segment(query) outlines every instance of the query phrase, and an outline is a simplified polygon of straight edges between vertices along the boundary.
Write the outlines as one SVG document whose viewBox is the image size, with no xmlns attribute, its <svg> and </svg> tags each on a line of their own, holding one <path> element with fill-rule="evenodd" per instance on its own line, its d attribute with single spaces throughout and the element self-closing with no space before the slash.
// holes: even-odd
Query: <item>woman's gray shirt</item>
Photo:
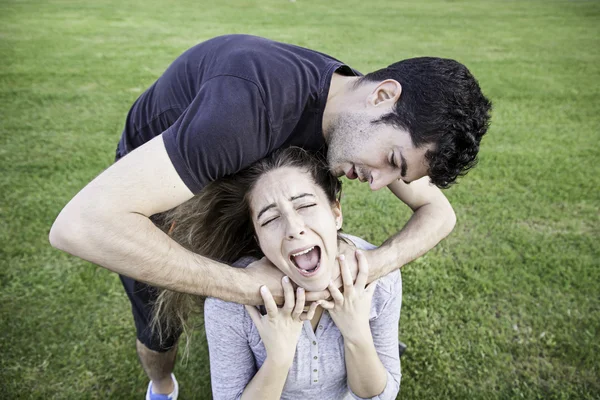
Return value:
<svg viewBox="0 0 600 400">
<path fill-rule="evenodd" d="M 243 305 L 224 301 L 214 298 L 207 298 L 204 309 L 206 333 L 209 347 L 212 390 L 214 399 L 239 399 L 244 390 L 266 359 L 266 351 L 259 334 Z M 313 331 L 310 321 L 305 321 L 296 349 L 295 357 L 282 392 L 281 399 L 363 399 L 353 394 L 347 383 L 343 337 L 325 309 L 315 331 Z M 387 383 L 383 392 L 371 399 L 395 399 L 399 391 L 401 375 L 398 342 L 398 329 L 402 294 L 401 273 L 397 270 L 392 273 L 379 279 L 373 297 L 370 318 L 370 325 L 375 347 L 379 357 L 387 372 Z M 376 247 L 361 239 L 348 235 L 344 235 L 359 248 L 367 250 Z M 245 266 L 255 260 L 247 259 L 237 266 Z"/>
</svg>

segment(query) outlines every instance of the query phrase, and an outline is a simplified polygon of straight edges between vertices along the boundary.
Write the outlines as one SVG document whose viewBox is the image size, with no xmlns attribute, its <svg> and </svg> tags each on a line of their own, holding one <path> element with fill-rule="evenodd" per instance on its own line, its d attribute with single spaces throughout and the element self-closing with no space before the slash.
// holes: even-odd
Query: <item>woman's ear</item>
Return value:
<svg viewBox="0 0 600 400">
<path fill-rule="evenodd" d="M 339 230 L 342 228 L 343 221 L 343 217 L 341 209 L 341 205 L 340 202 L 336 200 L 335 204 L 332 207 L 332 211 L 335 217 L 336 229 Z"/>
</svg>

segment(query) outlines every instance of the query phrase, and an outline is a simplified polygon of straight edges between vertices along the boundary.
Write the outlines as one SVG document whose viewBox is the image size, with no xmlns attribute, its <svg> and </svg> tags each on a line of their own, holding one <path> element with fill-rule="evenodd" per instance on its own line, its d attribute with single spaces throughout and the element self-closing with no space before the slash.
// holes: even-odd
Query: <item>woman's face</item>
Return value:
<svg viewBox="0 0 600 400">
<path fill-rule="evenodd" d="M 330 281 L 339 275 L 335 271 L 337 248 L 337 231 L 342 222 L 341 212 L 338 204 L 331 204 L 323 190 L 314 182 L 310 173 L 296 167 L 282 167 L 261 176 L 250 194 L 250 205 L 253 222 L 261 250 L 272 263 L 297 284 L 308 291 L 317 291 L 326 289 Z"/>
</svg>

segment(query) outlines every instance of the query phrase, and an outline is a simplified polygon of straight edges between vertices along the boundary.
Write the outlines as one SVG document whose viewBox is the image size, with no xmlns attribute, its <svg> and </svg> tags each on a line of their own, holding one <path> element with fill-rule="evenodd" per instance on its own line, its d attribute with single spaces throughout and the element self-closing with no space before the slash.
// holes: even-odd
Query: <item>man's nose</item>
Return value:
<svg viewBox="0 0 600 400">
<path fill-rule="evenodd" d="M 378 190 L 388 185 L 393 181 L 394 177 L 392 174 L 383 173 L 378 170 L 372 170 L 371 173 L 370 188 L 374 191 Z"/>
</svg>

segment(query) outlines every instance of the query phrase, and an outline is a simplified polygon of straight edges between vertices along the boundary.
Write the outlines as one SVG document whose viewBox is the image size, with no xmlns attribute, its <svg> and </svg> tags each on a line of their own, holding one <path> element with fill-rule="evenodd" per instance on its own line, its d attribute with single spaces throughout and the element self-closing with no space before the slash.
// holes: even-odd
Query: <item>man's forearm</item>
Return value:
<svg viewBox="0 0 600 400">
<path fill-rule="evenodd" d="M 95 218 L 92 210 L 85 212 L 74 212 L 72 208 L 60 214 L 50 233 L 50 240 L 53 246 L 113 271 L 152 285 L 190 294 L 210 296 L 241 303 L 259 303 L 259 282 L 251 282 L 244 270 L 233 268 L 205 257 L 190 252 L 175 242 L 143 215 L 134 213 L 124 213 L 108 221 L 99 216 Z M 256 286 L 254 291 L 252 285 Z"/>
<path fill-rule="evenodd" d="M 443 204 L 425 204 L 416 210 L 408 222 L 401 231 L 384 242 L 379 248 L 367 252 L 369 263 L 371 267 L 369 281 L 377 279 L 397 269 L 421 256 L 434 247 L 451 232 L 455 225 L 456 217 L 452 208 L 449 203 Z"/>
</svg>

